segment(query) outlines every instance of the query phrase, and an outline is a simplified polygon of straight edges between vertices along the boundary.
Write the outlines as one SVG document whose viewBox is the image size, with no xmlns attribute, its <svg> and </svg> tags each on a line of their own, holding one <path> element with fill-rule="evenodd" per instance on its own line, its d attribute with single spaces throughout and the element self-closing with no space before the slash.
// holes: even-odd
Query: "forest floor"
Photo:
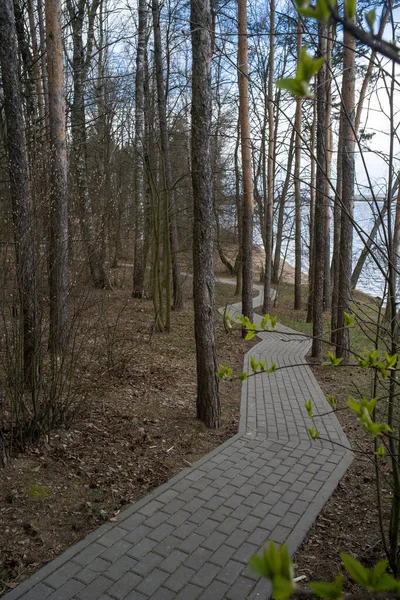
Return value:
<svg viewBox="0 0 400 600">
<path fill-rule="evenodd" d="M 85 358 L 85 402 L 80 407 L 70 428 L 56 431 L 38 445 L 16 457 L 11 466 L 1 472 L 0 511 L 0 596 L 16 585 L 104 522 L 115 519 L 121 509 L 161 484 L 236 433 L 239 415 L 241 389 L 238 382 L 226 382 L 221 387 L 223 426 L 218 430 L 208 430 L 195 417 L 195 352 L 192 301 L 192 279 L 185 281 L 185 311 L 172 314 L 171 334 L 151 333 L 154 321 L 152 302 L 132 299 L 130 287 L 131 269 L 118 269 L 113 272 L 113 279 L 117 284 L 112 291 L 91 291 L 85 321 L 93 324 L 84 347 L 88 348 L 96 338 L 97 343 L 89 361 Z M 238 336 L 227 336 L 224 331 L 222 316 L 217 316 L 218 361 L 241 371 L 245 352 L 256 342 L 245 342 Z M 216 288 L 216 302 L 218 307 L 234 300 L 231 285 L 218 284 Z"/>
<path fill-rule="evenodd" d="M 371 387 L 372 381 L 370 371 L 358 367 L 340 368 L 335 369 L 311 364 L 312 370 L 324 393 L 335 398 L 338 409 L 337 416 L 355 453 L 355 459 L 334 493 L 316 520 L 307 537 L 294 557 L 295 576 L 306 576 L 305 582 L 319 580 L 332 581 L 339 572 L 343 572 L 339 552 L 349 553 L 367 566 L 372 566 L 380 559 L 385 558 L 378 523 L 376 481 L 373 457 L 373 444 L 362 429 L 355 415 L 346 406 L 349 393 L 359 398 L 361 392 L 372 398 Z M 373 322 L 376 317 L 377 305 L 376 299 L 355 291 L 353 309 L 357 316 L 358 326 L 351 332 L 352 340 L 352 348 L 357 352 L 373 348 L 369 330 L 359 322 L 363 319 Z M 293 311 L 293 285 L 284 282 L 279 288 L 277 305 L 272 314 L 277 314 L 280 322 L 295 329 L 311 334 L 312 330 L 311 325 L 306 323 L 306 303 L 301 311 Z M 383 479 L 382 484 L 383 507 L 387 523 L 389 503 L 392 493 L 389 483 Z M 389 474 L 389 466 L 385 459 L 380 459 L 383 476 Z M 325 314 L 324 330 L 328 333 L 330 314 Z M 303 285 L 303 298 L 307 298 L 307 287 Z M 329 346 L 325 345 L 325 352 L 333 349 Z M 347 582 L 348 590 L 352 585 Z"/>
</svg>

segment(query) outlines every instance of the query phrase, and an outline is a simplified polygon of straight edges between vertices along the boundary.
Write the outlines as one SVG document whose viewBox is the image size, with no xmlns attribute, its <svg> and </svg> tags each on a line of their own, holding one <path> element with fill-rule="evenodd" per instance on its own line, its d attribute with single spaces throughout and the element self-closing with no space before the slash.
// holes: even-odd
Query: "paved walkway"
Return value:
<svg viewBox="0 0 400 600">
<path fill-rule="evenodd" d="M 270 589 L 268 582 L 259 579 L 248 569 L 247 560 L 271 539 L 280 544 L 287 541 L 291 553 L 297 549 L 318 514 L 352 461 L 347 439 L 334 415 L 315 420 L 315 427 L 321 431 L 321 440 L 311 442 L 307 432 L 310 421 L 306 416 L 304 402 L 312 397 L 315 413 L 330 410 L 309 366 L 289 367 L 302 362 L 309 348 L 309 341 L 281 325 L 278 332 L 260 334 L 261 342 L 244 358 L 247 369 L 250 356 L 290 368 L 250 378 L 243 385 L 239 433 L 193 465 L 125 510 L 117 523 L 102 526 L 7 595 L 5 600 L 141 600 L 147 598 L 154 600 L 220 600 L 267 599 Z M 261 294 L 253 300 L 256 307 L 262 302 L 262 287 L 257 286 Z M 240 304 L 230 307 L 231 314 L 240 311 Z"/>
</svg>

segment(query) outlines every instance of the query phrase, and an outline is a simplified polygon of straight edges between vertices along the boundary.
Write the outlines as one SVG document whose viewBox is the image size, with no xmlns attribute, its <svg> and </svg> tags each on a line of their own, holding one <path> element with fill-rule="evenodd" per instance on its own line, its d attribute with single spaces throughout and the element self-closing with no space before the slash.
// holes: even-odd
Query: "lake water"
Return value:
<svg viewBox="0 0 400 600">
<path fill-rule="evenodd" d="M 384 279 L 371 256 L 367 258 L 366 262 L 358 282 L 357 289 L 375 296 L 382 296 L 384 288 Z M 369 234 L 374 222 L 374 217 L 377 213 L 376 207 L 366 201 L 356 201 L 354 209 L 354 220 L 358 227 L 367 234 Z M 284 229 L 284 240 L 282 250 L 282 255 L 287 251 L 287 255 L 286 259 L 288 263 L 294 266 L 294 228 L 293 224 L 294 210 L 294 203 L 288 203 L 286 213 L 286 219 Z M 308 272 L 308 207 L 302 208 L 302 225 L 303 251 L 302 272 Z M 364 245 L 360 236 L 356 231 L 354 231 L 353 242 L 353 267 L 354 267 L 361 252 Z M 381 226 L 376 237 L 376 242 L 383 247 L 384 241 L 384 232 Z M 377 249 L 374 254 L 384 267 L 384 261 L 381 253 Z M 333 233 L 333 217 L 332 215 L 331 228 Z M 331 239 L 331 251 L 332 247 L 332 232 Z M 378 207 L 382 207 L 381 201 Z"/>
</svg>

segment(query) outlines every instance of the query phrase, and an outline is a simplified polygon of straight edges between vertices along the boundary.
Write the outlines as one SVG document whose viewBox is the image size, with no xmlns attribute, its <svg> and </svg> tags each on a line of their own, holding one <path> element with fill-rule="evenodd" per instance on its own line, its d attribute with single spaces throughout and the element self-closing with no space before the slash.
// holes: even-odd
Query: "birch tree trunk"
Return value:
<svg viewBox="0 0 400 600">
<path fill-rule="evenodd" d="M 50 323 L 49 346 L 54 355 L 58 353 L 65 347 L 67 342 L 68 298 L 68 205 L 67 170 L 64 83 L 63 50 L 62 38 L 61 9 L 60 0 L 46 0 L 45 7 L 47 40 L 46 38 L 49 104 L 50 146 L 51 168 L 50 211 L 49 278 L 50 300 Z"/>
<path fill-rule="evenodd" d="M 247 0 L 238 0 L 238 67 L 239 101 L 242 167 L 243 179 L 242 238 L 243 242 L 242 255 L 242 309 L 243 315 L 248 317 L 252 322 L 253 316 L 252 288 L 253 282 L 252 253 L 253 238 L 253 185 L 250 130 L 249 119 L 248 76 L 248 51 L 247 28 Z"/>
<path fill-rule="evenodd" d="M 216 343 L 215 336 L 214 301 L 213 221 L 211 153 L 210 148 L 212 98 L 211 93 L 211 14 L 208 0 L 191 0 L 192 73 L 192 114 L 191 145 L 194 216 L 193 239 L 193 281 L 197 374 L 197 417 L 209 427 L 216 428 L 221 425 L 221 409 L 218 391 Z"/>
<path fill-rule="evenodd" d="M 355 54 L 355 39 L 349 32 L 345 30 L 343 42 L 344 46 L 342 92 L 342 110 L 343 114 L 342 135 L 342 186 L 340 252 L 338 312 L 337 323 L 336 353 L 338 357 L 343 357 L 343 364 L 348 363 L 350 347 L 349 329 L 345 327 L 344 312 L 351 312 L 351 283 L 352 261 L 352 223 L 354 199 L 355 157 L 354 158 L 355 146 L 354 125 L 355 121 L 355 83 L 356 77 Z"/>
<path fill-rule="evenodd" d="M 4 107 L 7 126 L 7 143 L 12 211 L 16 260 L 17 281 L 21 314 L 22 331 L 23 371 L 25 383 L 32 388 L 35 409 L 35 384 L 39 371 L 39 303 L 36 277 L 34 225 L 32 200 L 30 192 L 23 109 L 18 78 L 18 55 L 14 12 L 12 0 L 0 0 L 0 61 L 4 98 Z"/>
</svg>

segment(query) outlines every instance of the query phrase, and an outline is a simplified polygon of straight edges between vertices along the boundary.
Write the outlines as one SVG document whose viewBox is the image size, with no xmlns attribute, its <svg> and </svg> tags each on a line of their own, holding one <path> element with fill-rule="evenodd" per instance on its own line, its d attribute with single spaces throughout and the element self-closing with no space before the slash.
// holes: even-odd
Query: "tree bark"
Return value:
<svg viewBox="0 0 400 600">
<path fill-rule="evenodd" d="M 210 151 L 211 117 L 211 17 L 210 8 L 208 0 L 191 0 L 192 73 L 192 120 L 191 139 L 192 175 L 194 214 L 193 241 L 193 281 L 197 374 L 197 417 L 209 427 L 216 428 L 221 425 L 221 409 L 218 391 L 218 380 L 216 376 L 217 364 L 214 311 L 213 219 L 211 155 Z"/>
<path fill-rule="evenodd" d="M 295 214 L 295 271 L 294 304 L 294 309 L 297 310 L 301 309 L 301 289 L 302 267 L 302 250 L 301 227 L 301 183 L 300 179 L 301 161 L 301 148 L 302 144 L 301 137 L 302 101 L 300 98 L 296 98 L 295 128 L 296 133 L 295 144 L 294 188 Z M 302 44 L 303 29 L 302 25 L 302 21 L 299 15 L 297 27 L 297 54 L 299 57 Z"/>
<path fill-rule="evenodd" d="M 145 196 L 144 173 L 144 146 L 143 142 L 145 130 L 144 125 L 144 70 L 146 39 L 147 11 L 147 5 L 146 0 L 139 0 L 138 5 L 138 40 L 136 60 L 135 101 L 135 229 L 134 252 L 133 285 L 133 296 L 137 298 L 142 298 L 144 294 L 144 286 L 146 263 L 144 252 L 144 210 Z"/>
<path fill-rule="evenodd" d="M 351 282 L 352 284 L 352 289 L 355 289 L 366 259 L 370 251 L 383 218 L 387 210 L 387 203 L 385 202 L 374 224 L 369 237 L 360 255 L 352 274 Z M 357 107 L 355 121 L 355 135 L 358 136 L 361 119 L 365 98 L 372 75 L 377 53 L 376 50 L 372 50 L 366 73 L 361 87 Z M 377 37 L 381 38 L 382 36 L 391 11 L 392 1 L 388 1 L 383 8 Z"/>
<path fill-rule="evenodd" d="M 283 185 L 279 200 L 279 204 L 278 219 L 276 233 L 275 250 L 273 270 L 274 274 L 274 283 L 278 284 L 280 279 L 280 271 L 281 255 L 285 209 L 287 194 L 292 173 L 292 167 L 294 151 L 295 130 L 293 128 L 288 152 L 288 159 L 285 179 Z"/>
<path fill-rule="evenodd" d="M 332 267 L 332 293 L 331 316 L 331 342 L 336 344 L 337 332 L 337 326 L 339 294 L 339 276 L 340 254 L 341 213 L 342 183 L 342 135 L 342 114 L 340 118 L 338 143 L 337 166 L 337 174 L 334 207 L 334 235 L 333 244 Z"/>
<path fill-rule="evenodd" d="M 250 130 L 249 118 L 248 77 L 248 50 L 247 27 L 247 0 L 238 0 L 238 70 L 240 127 L 243 182 L 242 227 L 242 239 L 243 243 L 242 250 L 242 313 L 252 321 L 253 317 L 253 304 L 252 297 L 253 275 L 252 257 L 253 233 L 253 185 Z"/>
<path fill-rule="evenodd" d="M 29 26 L 33 55 L 33 64 L 35 83 L 36 97 L 38 112 L 39 126 L 40 128 L 44 127 L 44 107 L 42 85 L 41 81 L 42 81 L 40 66 L 40 58 L 37 40 L 35 22 L 33 4 L 33 0 L 27 0 L 27 7 L 29 22 Z"/>
<path fill-rule="evenodd" d="M 344 312 L 351 312 L 351 283 L 352 261 L 352 236 L 353 232 L 352 223 L 354 200 L 355 154 L 355 138 L 354 134 L 355 112 L 355 81 L 356 77 L 355 56 L 355 39 L 349 32 L 345 30 L 343 42 L 344 46 L 342 92 L 342 110 L 343 114 L 342 135 L 342 188 L 340 250 L 339 294 L 338 305 L 337 332 L 337 341 L 336 353 L 338 357 L 342 357 L 345 365 L 349 360 L 350 342 L 349 329 L 345 327 Z"/>
<path fill-rule="evenodd" d="M 50 191 L 50 234 L 49 257 L 50 321 L 49 347 L 54 354 L 60 353 L 67 343 L 68 299 L 68 203 L 66 137 L 65 116 L 64 79 L 61 13 L 61 5 L 60 0 L 46 0 L 45 8 L 46 18 L 46 34 L 49 105 L 50 147 L 52 181 Z"/>
<path fill-rule="evenodd" d="M 12 211 L 16 257 L 17 281 L 21 313 L 23 360 L 23 373 L 25 382 L 35 391 L 35 384 L 39 371 L 39 347 L 40 343 L 39 326 L 39 305 L 36 275 L 33 209 L 30 191 L 23 110 L 18 77 L 18 57 L 15 20 L 12 0 L 0 0 L 0 61 L 4 98 L 4 105 L 7 127 L 7 143 Z M 33 392 L 34 406 L 35 411 L 35 396 Z"/>
<path fill-rule="evenodd" d="M 85 56 L 83 41 L 83 32 L 86 9 L 86 0 L 80 0 L 76 5 L 70 0 L 66 0 L 73 34 L 73 58 L 72 62 L 73 80 L 73 103 L 71 113 L 72 147 L 72 155 L 74 167 L 76 194 L 79 204 L 81 228 L 89 265 L 91 278 L 94 287 L 101 289 L 107 287 L 108 282 L 104 267 L 104 258 L 100 242 L 97 238 L 94 222 L 93 210 L 88 187 L 87 160 L 87 142 L 85 108 L 85 93 L 87 69 L 90 64 L 93 40 L 93 22 L 100 0 L 93 0 L 88 11 L 88 42 Z"/>
<path fill-rule="evenodd" d="M 173 187 L 171 165 L 165 95 L 163 70 L 162 59 L 162 42 L 160 24 L 160 13 L 158 0 L 152 0 L 153 23 L 154 39 L 154 56 L 157 85 L 158 113 L 159 120 L 161 149 L 162 160 L 164 176 L 164 186 L 166 217 L 168 219 L 172 266 L 173 294 L 173 309 L 178 311 L 183 309 L 183 295 L 178 253 L 179 251 L 178 232 L 176 218 L 175 196 L 172 187 Z"/>
<path fill-rule="evenodd" d="M 313 332 L 312 357 L 320 360 L 322 355 L 323 311 L 324 273 L 325 263 L 325 206 L 326 180 L 325 176 L 326 168 L 326 150 L 325 146 L 326 134 L 325 122 L 326 100 L 326 94 L 325 77 L 326 65 L 322 66 L 317 75 L 317 162 L 315 208 L 314 233 L 314 264 L 313 287 Z M 326 55 L 326 26 L 319 24 L 318 52 L 321 57 Z"/>
<path fill-rule="evenodd" d="M 306 322 L 311 323 L 313 319 L 313 289 L 314 267 L 314 233 L 315 211 L 315 195 L 316 173 L 315 148 L 316 140 L 316 95 L 313 102 L 313 119 L 311 127 L 310 136 L 310 182 L 309 195 L 310 199 L 309 216 L 309 254 L 308 277 L 308 292 L 307 311 Z"/>
<path fill-rule="evenodd" d="M 269 313 L 271 308 L 271 296 L 272 262 L 273 230 L 274 178 L 274 174 L 275 158 L 274 154 L 275 148 L 275 135 L 273 101 L 274 71 L 274 43 L 275 39 L 274 35 L 275 29 L 275 0 L 270 0 L 269 52 L 268 75 L 268 96 L 267 100 L 268 116 L 268 135 L 267 182 L 267 196 L 265 220 L 266 231 L 265 236 L 266 241 L 265 248 L 266 255 L 265 268 L 263 313 Z"/>
<path fill-rule="evenodd" d="M 240 125 L 240 116 L 238 116 L 237 125 L 237 131 L 234 155 L 235 186 L 235 195 L 237 215 L 238 245 L 238 254 L 235 262 L 236 276 L 236 281 L 235 296 L 242 296 L 243 268 L 243 262 L 242 258 L 243 250 L 243 219 L 242 212 L 243 208 L 240 196 L 240 178 L 239 159 Z"/>
<path fill-rule="evenodd" d="M 331 184 L 330 180 L 331 176 L 332 152 L 332 125 L 331 121 L 332 103 L 331 81 L 332 77 L 331 71 L 332 65 L 333 26 L 329 25 L 327 29 L 326 54 L 325 79 L 326 96 L 325 127 L 326 139 L 325 143 L 326 169 L 326 175 L 325 180 L 326 184 L 325 193 L 325 223 L 324 227 L 325 233 L 325 249 L 324 256 L 325 260 L 324 271 L 324 296 L 323 307 L 324 311 L 330 310 L 331 302 L 331 278 L 330 263 L 331 215 L 331 200 L 330 196 L 331 188 Z"/>
</svg>

